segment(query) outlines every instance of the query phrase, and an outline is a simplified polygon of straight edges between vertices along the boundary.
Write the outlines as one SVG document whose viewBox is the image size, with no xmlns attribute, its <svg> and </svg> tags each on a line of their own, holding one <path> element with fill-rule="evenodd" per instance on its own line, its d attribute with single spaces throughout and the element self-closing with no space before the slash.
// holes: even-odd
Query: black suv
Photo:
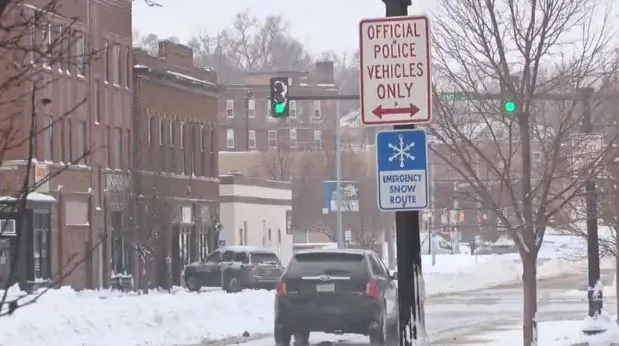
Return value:
<svg viewBox="0 0 619 346">
<path fill-rule="evenodd" d="M 184 275 L 186 286 L 193 291 L 198 291 L 202 287 L 222 287 L 228 292 L 238 292 L 245 288 L 257 288 L 274 289 L 283 272 L 281 263 L 277 255 L 268 249 L 246 246 L 231 246 L 219 248 L 201 261 L 192 263 L 185 268 Z"/>
<path fill-rule="evenodd" d="M 291 260 L 286 271 L 277 285 L 276 293 L 274 334 L 277 346 L 288 346 L 294 334 L 295 345 L 304 346 L 309 344 L 309 334 L 313 331 L 332 333 L 349 333 L 369 335 L 371 346 L 394 345 L 397 338 L 397 299 L 396 274 L 391 274 L 386 266 L 373 251 L 348 249 L 334 250 L 323 249 L 298 252 Z"/>
</svg>

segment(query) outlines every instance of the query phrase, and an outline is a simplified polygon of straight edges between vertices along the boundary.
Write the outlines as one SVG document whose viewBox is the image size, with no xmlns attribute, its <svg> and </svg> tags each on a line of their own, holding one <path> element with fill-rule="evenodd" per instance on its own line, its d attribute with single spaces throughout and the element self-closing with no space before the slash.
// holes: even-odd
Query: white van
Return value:
<svg viewBox="0 0 619 346">
<path fill-rule="evenodd" d="M 438 234 L 434 234 L 432 237 L 432 248 L 430 253 L 429 233 L 420 233 L 421 245 L 421 254 L 427 255 L 432 253 L 439 255 L 450 254 L 454 254 L 455 252 L 450 242 Z"/>
</svg>

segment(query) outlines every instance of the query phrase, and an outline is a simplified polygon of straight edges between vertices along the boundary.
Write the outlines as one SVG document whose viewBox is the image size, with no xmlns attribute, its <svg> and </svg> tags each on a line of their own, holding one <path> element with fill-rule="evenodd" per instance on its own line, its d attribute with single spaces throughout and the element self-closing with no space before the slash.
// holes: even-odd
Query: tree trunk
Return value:
<svg viewBox="0 0 619 346">
<path fill-rule="evenodd" d="M 524 298 L 523 325 L 523 346 L 535 346 L 537 343 L 537 323 L 535 319 L 537 310 L 537 281 L 536 275 L 537 271 L 536 264 L 536 253 L 526 253 L 522 256 L 523 270 L 523 294 Z"/>
</svg>

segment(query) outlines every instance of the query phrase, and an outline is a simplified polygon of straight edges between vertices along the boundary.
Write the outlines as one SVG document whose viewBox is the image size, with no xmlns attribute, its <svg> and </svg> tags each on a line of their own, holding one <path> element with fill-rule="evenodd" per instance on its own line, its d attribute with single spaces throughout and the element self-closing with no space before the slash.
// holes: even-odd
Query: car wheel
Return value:
<svg viewBox="0 0 619 346">
<path fill-rule="evenodd" d="M 294 346 L 309 346 L 309 335 L 310 335 L 309 331 L 305 331 L 303 332 L 295 333 L 294 336 Z"/>
<path fill-rule="evenodd" d="M 276 328 L 274 334 L 276 346 L 289 346 L 292 337 L 292 333 L 287 330 L 283 328 L 279 329 Z"/>
<path fill-rule="evenodd" d="M 188 276 L 186 279 L 186 285 L 189 290 L 195 292 L 199 291 L 201 289 L 201 285 L 198 279 L 194 276 Z"/>
<path fill-rule="evenodd" d="M 370 330 L 369 334 L 370 342 L 370 346 L 386 346 L 387 324 L 384 313 L 382 317 L 380 322 L 379 320 L 379 325 L 374 328 Z"/>
<path fill-rule="evenodd" d="M 233 293 L 240 292 L 242 289 L 240 281 L 238 278 L 233 276 L 228 279 L 225 288 L 227 293 Z"/>
</svg>

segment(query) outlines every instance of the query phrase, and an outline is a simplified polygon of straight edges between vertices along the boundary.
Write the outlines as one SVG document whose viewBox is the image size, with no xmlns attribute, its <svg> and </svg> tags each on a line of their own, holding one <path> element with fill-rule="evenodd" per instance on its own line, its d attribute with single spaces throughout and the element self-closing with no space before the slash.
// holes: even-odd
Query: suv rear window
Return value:
<svg viewBox="0 0 619 346">
<path fill-rule="evenodd" d="M 340 253 L 330 253 L 308 253 L 295 255 L 293 261 L 291 261 L 288 272 L 289 275 L 300 276 L 323 275 L 342 275 L 363 276 L 367 276 L 367 266 L 364 256 L 360 254 Z"/>
<path fill-rule="evenodd" d="M 260 252 L 262 253 L 251 253 L 251 261 L 253 264 L 257 264 L 269 262 L 273 262 L 277 264 L 279 264 L 279 259 L 276 254 L 272 253 Z"/>
</svg>

